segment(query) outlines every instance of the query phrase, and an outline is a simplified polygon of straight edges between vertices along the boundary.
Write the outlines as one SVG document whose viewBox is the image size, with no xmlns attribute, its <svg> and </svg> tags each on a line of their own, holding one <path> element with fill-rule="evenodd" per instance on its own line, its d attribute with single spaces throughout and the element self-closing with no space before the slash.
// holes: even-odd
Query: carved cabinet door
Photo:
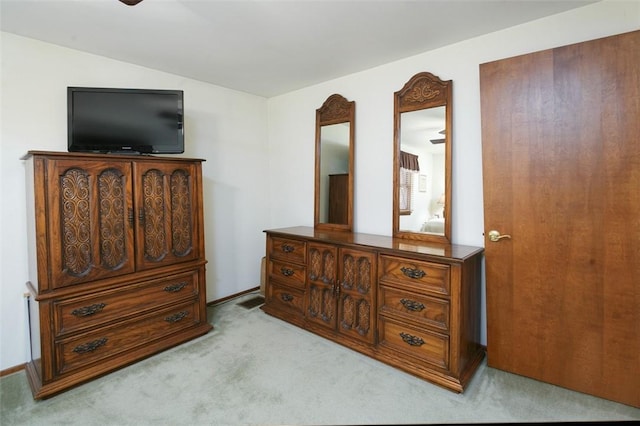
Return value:
<svg viewBox="0 0 640 426">
<path fill-rule="evenodd" d="M 373 311 L 375 291 L 376 263 L 376 255 L 370 252 L 314 243 L 310 243 L 308 247 L 308 284 L 306 316 L 308 320 L 367 343 L 374 343 L 374 327 L 375 315 Z"/>
<path fill-rule="evenodd" d="M 314 243 L 309 243 L 308 248 L 308 262 L 306 312 L 307 319 L 317 324 L 325 326 L 334 330 L 337 320 L 336 309 L 336 297 L 338 285 L 337 276 L 337 247 L 329 245 Z"/>
<path fill-rule="evenodd" d="M 132 186 L 131 163 L 127 161 L 119 161 L 84 160 L 80 163 L 76 160 L 67 160 L 61 159 L 48 162 L 46 188 L 41 188 L 49 212 L 46 227 L 48 235 L 51 288 L 57 288 L 80 283 L 134 272 L 134 225 L 132 201 Z"/>
<path fill-rule="evenodd" d="M 374 343 L 374 325 L 375 315 L 373 311 L 375 304 L 376 254 L 364 251 L 341 248 L 339 252 L 339 282 L 337 294 L 338 302 L 338 331 L 349 336 L 368 343 Z"/>
<path fill-rule="evenodd" d="M 135 196 L 136 216 L 136 266 L 140 270 L 197 259 L 199 255 L 199 238 L 197 214 L 198 202 L 196 183 L 196 167 L 192 164 L 179 164 L 168 162 L 156 162 L 152 163 L 135 163 L 134 168 L 137 192 Z"/>
</svg>

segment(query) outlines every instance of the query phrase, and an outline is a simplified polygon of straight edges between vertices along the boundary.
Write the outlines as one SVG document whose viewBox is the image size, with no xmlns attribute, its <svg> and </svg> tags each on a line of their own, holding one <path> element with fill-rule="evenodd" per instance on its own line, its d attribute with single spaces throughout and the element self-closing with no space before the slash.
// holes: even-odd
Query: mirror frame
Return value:
<svg viewBox="0 0 640 426">
<path fill-rule="evenodd" d="M 355 125 L 355 101 L 350 101 L 338 94 L 334 94 L 329 96 L 320 108 L 316 110 L 316 130 L 315 153 L 315 173 L 314 228 L 321 230 L 333 230 L 352 231 L 353 222 L 354 165 Z M 349 170 L 347 204 L 347 224 L 342 224 L 320 222 L 320 178 L 321 144 L 321 127 L 327 125 L 347 123 L 347 121 L 350 125 L 349 134 L 349 155 L 348 166 Z"/>
<path fill-rule="evenodd" d="M 452 183 L 451 185 L 452 168 L 452 80 L 444 81 L 429 72 L 422 72 L 415 75 L 406 83 L 402 89 L 394 93 L 394 130 L 393 221 L 393 237 L 398 238 L 439 243 L 451 243 Z M 445 106 L 445 186 L 444 191 L 446 203 L 443 215 L 445 221 L 444 228 L 444 235 L 432 234 L 400 230 L 399 191 L 399 177 L 400 169 L 399 165 L 401 146 L 401 113 L 431 108 Z"/>
</svg>

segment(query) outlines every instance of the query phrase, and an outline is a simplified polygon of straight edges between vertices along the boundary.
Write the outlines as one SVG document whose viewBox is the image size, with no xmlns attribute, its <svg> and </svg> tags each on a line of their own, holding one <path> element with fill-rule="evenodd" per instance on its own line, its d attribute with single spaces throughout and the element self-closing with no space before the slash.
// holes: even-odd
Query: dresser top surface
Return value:
<svg viewBox="0 0 640 426">
<path fill-rule="evenodd" d="M 33 157 L 45 157 L 53 159 L 60 158 L 88 159 L 105 160 L 125 160 L 148 161 L 180 161 L 201 162 L 205 161 L 204 159 L 192 158 L 187 158 L 177 154 L 167 155 L 127 154 L 129 153 L 115 154 L 81 152 L 41 151 L 33 150 L 28 152 L 20 159 L 27 160 Z"/>
<path fill-rule="evenodd" d="M 339 231 L 318 230 L 311 227 L 299 226 L 294 227 L 264 230 L 268 234 L 276 236 L 305 238 L 320 242 L 358 246 L 406 253 L 440 257 L 460 261 L 479 254 L 483 252 L 484 248 L 460 245 L 429 243 L 405 239 L 399 239 L 380 235 Z"/>
</svg>

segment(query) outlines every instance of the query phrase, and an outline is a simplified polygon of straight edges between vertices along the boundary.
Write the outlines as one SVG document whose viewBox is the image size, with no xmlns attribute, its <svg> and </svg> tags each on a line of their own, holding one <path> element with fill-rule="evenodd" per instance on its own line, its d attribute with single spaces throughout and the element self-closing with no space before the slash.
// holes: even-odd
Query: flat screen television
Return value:
<svg viewBox="0 0 640 426">
<path fill-rule="evenodd" d="M 135 154 L 175 154 L 184 152 L 183 105 L 183 90 L 122 89 L 110 88 L 68 87 L 68 152 L 128 153 Z"/>
</svg>

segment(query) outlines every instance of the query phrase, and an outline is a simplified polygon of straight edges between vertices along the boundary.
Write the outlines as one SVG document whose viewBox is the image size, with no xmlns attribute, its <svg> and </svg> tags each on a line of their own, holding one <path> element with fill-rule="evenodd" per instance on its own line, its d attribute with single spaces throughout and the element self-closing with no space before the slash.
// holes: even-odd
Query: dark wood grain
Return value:
<svg viewBox="0 0 640 426">
<path fill-rule="evenodd" d="M 635 406 L 640 405 L 640 246 L 640 31 L 628 33 L 484 64 L 480 66 L 485 217 L 485 233 L 494 228 L 513 237 L 499 242 L 486 242 L 488 349 L 488 365 L 568 388 Z"/>
</svg>

